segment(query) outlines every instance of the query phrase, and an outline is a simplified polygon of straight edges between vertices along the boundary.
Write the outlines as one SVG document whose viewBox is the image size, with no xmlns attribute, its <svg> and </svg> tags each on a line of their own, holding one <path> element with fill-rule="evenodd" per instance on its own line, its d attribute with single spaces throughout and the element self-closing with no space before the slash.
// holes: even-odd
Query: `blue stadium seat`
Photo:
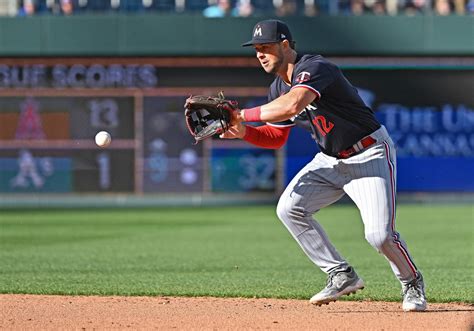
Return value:
<svg viewBox="0 0 474 331">
<path fill-rule="evenodd" d="M 329 13 L 330 3 L 331 0 L 316 0 L 315 2 L 318 8 L 320 13 L 323 14 L 327 14 Z"/>
<path fill-rule="evenodd" d="M 132 12 L 136 12 L 144 10 L 145 8 L 143 4 L 143 0 L 121 0 L 119 10 L 123 11 Z"/>
<path fill-rule="evenodd" d="M 111 0 L 88 0 L 86 8 L 86 10 L 97 11 L 107 11 L 112 9 L 111 4 Z"/>
<path fill-rule="evenodd" d="M 46 0 L 36 0 L 36 12 L 39 13 L 46 13 L 50 12 L 50 8 L 47 7 L 47 5 Z M 20 4 L 22 5 L 22 1 Z"/>
<path fill-rule="evenodd" d="M 269 13 L 273 14 L 274 10 L 275 9 L 272 1 L 264 0 L 251 0 L 251 2 L 254 8 L 257 13 Z"/>
<path fill-rule="evenodd" d="M 153 0 L 153 2 L 151 6 L 150 7 L 151 10 L 162 11 L 174 11 L 176 8 L 175 0 Z"/>
<path fill-rule="evenodd" d="M 297 10 L 298 14 L 304 14 L 305 4 L 305 0 L 298 0 L 296 1 L 297 5 Z"/>
<path fill-rule="evenodd" d="M 340 1 L 336 1 L 336 3 L 330 3 L 329 12 L 329 13 L 333 15 L 338 14 L 352 15 L 351 2 L 350 0 L 338 0 Z"/>
<path fill-rule="evenodd" d="M 201 11 L 208 7 L 208 1 L 206 0 L 187 0 L 185 3 L 185 10 L 190 11 Z"/>
</svg>

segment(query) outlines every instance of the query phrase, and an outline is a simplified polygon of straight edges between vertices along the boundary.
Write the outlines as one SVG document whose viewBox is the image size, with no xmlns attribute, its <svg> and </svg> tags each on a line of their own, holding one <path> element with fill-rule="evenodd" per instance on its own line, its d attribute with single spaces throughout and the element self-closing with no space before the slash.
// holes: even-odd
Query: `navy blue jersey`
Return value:
<svg viewBox="0 0 474 331">
<path fill-rule="evenodd" d="M 379 123 L 376 119 L 372 110 L 366 106 L 357 91 L 344 76 L 337 66 L 318 55 L 297 55 L 295 67 L 293 72 L 291 86 L 287 85 L 278 75 L 271 85 L 267 100 L 271 101 L 286 93 L 293 88 L 306 88 L 314 92 L 316 96 L 315 100 L 299 114 L 293 118 L 286 121 L 270 124 L 276 126 L 291 126 L 296 125 L 301 126 L 309 130 L 322 151 L 326 154 L 334 156 L 351 146 L 380 127 Z"/>
</svg>

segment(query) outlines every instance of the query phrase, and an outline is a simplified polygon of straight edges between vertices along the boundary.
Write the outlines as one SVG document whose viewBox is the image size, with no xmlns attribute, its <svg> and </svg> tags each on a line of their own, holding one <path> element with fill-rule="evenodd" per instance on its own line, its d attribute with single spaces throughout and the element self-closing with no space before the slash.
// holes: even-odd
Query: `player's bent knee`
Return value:
<svg viewBox="0 0 474 331">
<path fill-rule="evenodd" d="M 276 211 L 278 216 L 280 220 L 286 223 L 290 223 L 293 221 L 301 221 L 305 216 L 304 208 L 297 206 L 285 199 L 280 199 L 280 201 L 278 202 Z"/>
<path fill-rule="evenodd" d="M 288 219 L 288 211 L 285 203 L 280 199 L 277 205 L 276 212 L 278 217 L 281 221 L 285 222 L 286 219 Z"/>
<path fill-rule="evenodd" d="M 389 246 L 392 240 L 392 236 L 388 233 L 372 232 L 368 233 L 365 233 L 365 238 L 369 243 L 374 248 L 381 253 Z"/>
</svg>

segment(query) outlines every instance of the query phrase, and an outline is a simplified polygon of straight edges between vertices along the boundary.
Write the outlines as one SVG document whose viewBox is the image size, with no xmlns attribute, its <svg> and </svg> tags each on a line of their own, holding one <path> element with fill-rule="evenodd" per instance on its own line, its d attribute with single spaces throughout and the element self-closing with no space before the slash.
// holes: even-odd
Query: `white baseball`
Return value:
<svg viewBox="0 0 474 331">
<path fill-rule="evenodd" d="M 96 144 L 100 147 L 107 147 L 111 142 L 111 136 L 108 132 L 104 131 L 101 131 L 96 134 L 95 139 Z"/>
</svg>

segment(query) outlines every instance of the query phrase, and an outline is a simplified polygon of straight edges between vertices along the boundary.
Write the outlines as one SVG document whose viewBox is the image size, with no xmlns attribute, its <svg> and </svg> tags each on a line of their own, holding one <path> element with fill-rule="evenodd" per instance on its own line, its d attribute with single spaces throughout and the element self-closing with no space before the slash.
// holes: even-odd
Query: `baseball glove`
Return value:
<svg viewBox="0 0 474 331">
<path fill-rule="evenodd" d="M 232 116 L 231 115 L 232 112 L 238 109 L 238 103 L 235 101 L 225 99 L 222 90 L 217 97 L 209 96 L 190 96 L 186 101 L 184 106 L 186 123 L 189 131 L 196 141 L 196 143 L 214 135 L 224 133 L 229 129 Z"/>
</svg>

